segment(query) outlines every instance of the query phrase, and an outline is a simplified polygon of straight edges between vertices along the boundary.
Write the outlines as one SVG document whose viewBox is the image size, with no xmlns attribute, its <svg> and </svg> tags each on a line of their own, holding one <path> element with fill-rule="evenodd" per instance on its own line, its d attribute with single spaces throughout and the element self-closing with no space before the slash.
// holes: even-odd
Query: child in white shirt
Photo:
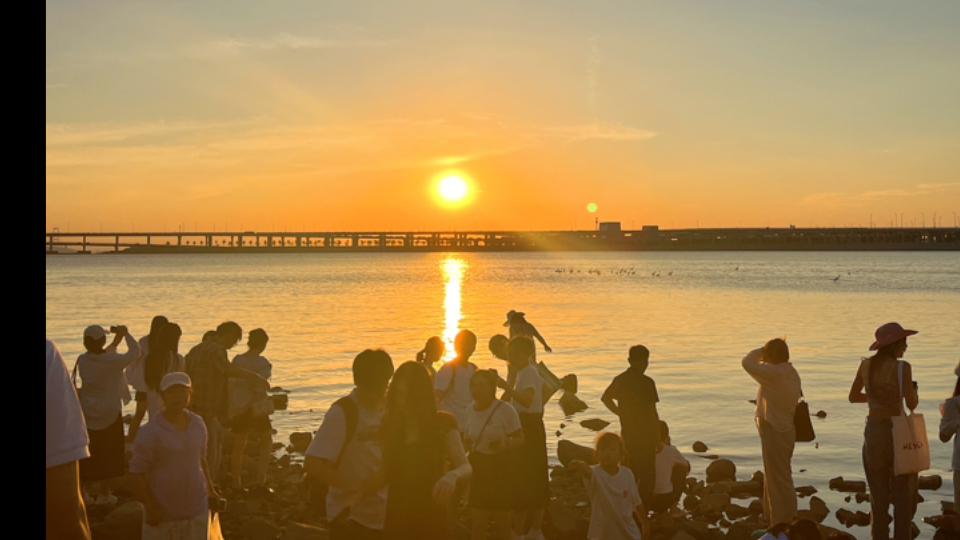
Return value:
<svg viewBox="0 0 960 540">
<path fill-rule="evenodd" d="M 598 465 L 590 466 L 582 461 L 572 460 L 567 467 L 581 476 L 588 493 L 592 508 L 588 538 L 592 540 L 638 540 L 650 538 L 650 523 L 645 509 L 639 495 L 635 478 L 631 470 L 620 465 L 626 454 L 623 441 L 617 433 L 605 432 L 599 435 L 596 440 L 595 452 Z"/>
</svg>

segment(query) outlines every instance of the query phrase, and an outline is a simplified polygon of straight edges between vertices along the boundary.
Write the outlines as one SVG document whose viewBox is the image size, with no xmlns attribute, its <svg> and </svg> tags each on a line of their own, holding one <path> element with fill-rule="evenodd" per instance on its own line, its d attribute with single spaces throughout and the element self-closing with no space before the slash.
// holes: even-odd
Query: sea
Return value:
<svg viewBox="0 0 960 540">
<path fill-rule="evenodd" d="M 915 331 L 904 358 L 912 364 L 926 424 L 932 465 L 927 474 L 941 475 L 944 484 L 938 491 L 924 491 L 916 519 L 925 539 L 934 531 L 919 518 L 939 514 L 940 501 L 952 500 L 951 449 L 938 439 L 939 404 L 953 393 L 960 354 L 960 252 L 554 252 L 550 253 L 254 254 L 74 255 L 46 256 L 46 336 L 60 346 L 70 368 L 82 350 L 82 331 L 88 324 L 127 325 L 138 338 L 148 332 L 152 316 L 162 314 L 183 327 L 182 354 L 206 331 L 229 319 L 249 330 L 263 327 L 271 337 L 265 355 L 273 364 L 273 384 L 289 391 L 289 409 L 275 413 L 276 440 L 286 442 L 291 432 L 317 430 L 329 405 L 352 389 L 351 361 L 364 348 L 383 348 L 397 365 L 413 360 L 429 336 L 442 336 L 451 355 L 453 336 L 461 329 L 474 330 L 480 341 L 474 363 L 506 373 L 505 364 L 489 354 L 486 344 L 491 336 L 508 331 L 503 325 L 508 310 L 524 311 L 554 351 L 539 350 L 538 359 L 557 375 L 577 374 L 580 397 L 590 408 L 572 417 L 565 416 L 555 399 L 544 410 L 550 458 L 554 463 L 559 439 L 591 446 L 596 434 L 578 423 L 596 417 L 610 422 L 609 430 L 619 430 L 617 419 L 598 399 L 613 377 L 627 368 L 627 349 L 641 343 L 652 351 L 648 374 L 657 382 L 660 417 L 670 425 L 673 442 L 693 464 L 693 475 L 702 478 L 711 454 L 734 461 L 741 481 L 762 468 L 752 403 L 758 385 L 741 369 L 741 357 L 775 337 L 786 338 L 811 411 L 825 411 L 826 418 L 814 418 L 817 441 L 797 444 L 793 464 L 796 486 L 812 485 L 830 509 L 870 510 L 827 487 L 831 477 L 864 480 L 861 450 L 866 405 L 847 402 L 849 388 L 878 326 L 894 320 Z M 707 444 L 709 452 L 697 455 L 690 447 L 697 440 Z M 857 538 L 869 538 L 867 527 L 849 529 Z M 841 527 L 832 513 L 824 524 Z"/>
</svg>

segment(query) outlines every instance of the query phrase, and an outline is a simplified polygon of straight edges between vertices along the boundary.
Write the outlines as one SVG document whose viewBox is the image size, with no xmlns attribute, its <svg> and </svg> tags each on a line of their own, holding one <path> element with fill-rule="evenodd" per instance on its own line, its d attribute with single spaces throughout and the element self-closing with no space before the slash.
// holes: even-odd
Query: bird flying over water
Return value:
<svg viewBox="0 0 960 540">
<path fill-rule="evenodd" d="M 832 280 L 835 282 L 837 282 L 840 278 L 841 276 L 839 275 L 837 276 L 835 276 L 837 277 Z"/>
</svg>

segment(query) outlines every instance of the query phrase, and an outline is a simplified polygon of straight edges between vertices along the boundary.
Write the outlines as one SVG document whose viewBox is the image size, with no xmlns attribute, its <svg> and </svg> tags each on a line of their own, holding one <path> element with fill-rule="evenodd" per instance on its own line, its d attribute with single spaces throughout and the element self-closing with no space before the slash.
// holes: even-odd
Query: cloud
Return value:
<svg viewBox="0 0 960 540">
<path fill-rule="evenodd" d="M 247 37 L 228 37 L 215 39 L 204 44 L 192 46 L 187 49 L 188 53 L 192 55 L 206 58 L 235 55 L 245 50 L 277 51 L 282 50 L 317 50 L 380 47 L 385 46 L 387 42 L 364 39 L 332 39 L 316 36 L 305 36 L 288 33 L 282 33 L 272 36 L 263 38 Z"/>
<path fill-rule="evenodd" d="M 802 199 L 803 205 L 822 206 L 830 208 L 851 207 L 861 207 L 882 199 L 911 197 L 934 194 L 960 188 L 960 182 L 952 182 L 948 183 L 929 183 L 919 184 L 913 189 L 893 189 L 869 191 L 854 194 L 838 192 L 828 192 L 811 195 Z"/>
</svg>

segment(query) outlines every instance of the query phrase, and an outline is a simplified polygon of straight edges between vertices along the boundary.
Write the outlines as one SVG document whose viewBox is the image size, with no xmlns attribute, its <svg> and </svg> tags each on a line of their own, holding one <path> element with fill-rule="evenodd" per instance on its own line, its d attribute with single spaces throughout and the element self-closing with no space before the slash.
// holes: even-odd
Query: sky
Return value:
<svg viewBox="0 0 960 540">
<path fill-rule="evenodd" d="M 394 1 L 66 2 L 46 2 L 46 228 L 64 231 L 281 230 L 562 230 L 592 228 L 595 221 L 621 221 L 625 229 L 655 224 L 662 228 L 737 227 L 934 225 L 954 226 L 960 195 L 960 3 L 863 1 L 500 1 L 473 2 L 398 0 Z M 433 193 L 437 180 L 452 173 L 469 180 L 470 204 L 439 205 Z"/>
</svg>

